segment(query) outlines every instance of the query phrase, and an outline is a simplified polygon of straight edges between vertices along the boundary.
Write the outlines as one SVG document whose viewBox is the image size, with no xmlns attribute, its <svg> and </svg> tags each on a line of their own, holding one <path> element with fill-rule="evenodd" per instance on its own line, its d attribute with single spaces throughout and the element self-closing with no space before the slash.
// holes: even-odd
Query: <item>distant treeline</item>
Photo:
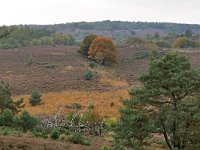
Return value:
<svg viewBox="0 0 200 150">
<path fill-rule="evenodd" d="M 159 29 L 166 29 L 179 33 L 181 33 L 188 29 L 188 28 L 194 30 L 200 30 L 200 25 L 196 24 L 185 24 L 171 23 L 167 23 L 149 22 L 131 22 L 115 21 L 105 20 L 107 21 L 91 22 L 86 22 L 68 23 L 64 24 L 46 25 L 31 25 L 31 27 L 40 27 L 50 29 L 56 31 L 58 31 L 64 29 L 69 29 L 74 30 L 78 29 L 89 30 L 105 30 L 109 31 L 116 30 L 134 30 L 150 28 Z"/>
<path fill-rule="evenodd" d="M 51 45 L 53 46 L 62 44 L 70 46 L 72 45 L 81 43 L 85 36 L 90 34 L 94 34 L 98 36 L 103 36 L 112 38 L 115 42 L 120 44 L 125 42 L 131 38 L 131 44 L 138 37 L 154 43 L 160 47 L 179 47 L 183 48 L 192 47 L 199 47 L 200 39 L 200 25 L 196 24 L 179 24 L 175 23 L 139 22 L 132 22 L 112 21 L 106 20 L 108 21 L 92 22 L 82 22 L 61 24 L 49 25 L 22 25 L 6 27 L 7 26 L 0 27 L 0 49 L 7 49 L 27 46 L 34 45 Z M 185 38 L 178 38 L 180 37 L 187 37 Z"/>
<path fill-rule="evenodd" d="M 165 48 L 199 48 L 200 46 L 200 35 L 192 32 L 193 31 L 189 29 L 184 32 L 186 33 L 178 34 L 169 34 L 166 36 L 159 36 L 161 35 L 157 32 L 153 34 L 155 35 L 152 35 L 154 36 L 148 35 L 144 38 L 138 37 L 128 37 L 123 43 L 123 44 L 132 45 L 147 45 L 151 46 L 152 49 L 156 49 L 156 47 Z"/>
<path fill-rule="evenodd" d="M 68 23 L 64 24 L 46 25 L 29 25 L 29 27 L 36 29 L 46 29 L 54 31 L 58 33 L 65 33 L 70 34 L 79 42 L 83 40 L 86 35 L 90 34 L 103 35 L 109 37 L 110 37 L 116 41 L 120 41 L 125 39 L 128 37 L 133 36 L 137 36 L 144 37 L 148 34 L 149 34 L 153 35 L 155 31 L 160 31 L 165 35 L 172 33 L 180 34 L 184 33 L 187 29 L 191 29 L 194 33 L 200 33 L 200 25 L 196 24 L 187 24 L 167 23 L 147 22 L 129 22 L 117 21 L 113 21 L 105 20 L 107 21 L 91 22 L 86 22 Z"/>
<path fill-rule="evenodd" d="M 75 44 L 75 39 L 70 35 L 57 34 L 56 32 L 51 30 L 45 29 L 31 29 L 30 27 L 26 26 L 13 26 L 9 27 L 3 26 L 4 27 L 0 27 L 0 49 L 8 49 L 22 47 L 34 45 L 52 45 L 52 46 L 61 44 L 70 46 Z"/>
</svg>

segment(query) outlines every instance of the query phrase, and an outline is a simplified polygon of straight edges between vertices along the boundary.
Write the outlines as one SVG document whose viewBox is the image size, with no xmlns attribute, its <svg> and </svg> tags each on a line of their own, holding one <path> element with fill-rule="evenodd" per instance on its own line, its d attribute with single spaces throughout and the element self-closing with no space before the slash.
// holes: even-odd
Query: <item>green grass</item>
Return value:
<svg viewBox="0 0 200 150">
<path fill-rule="evenodd" d="M 150 53 L 145 51 L 141 52 L 134 53 L 136 54 L 132 57 L 135 59 L 144 59 L 149 57 L 150 55 Z"/>
</svg>

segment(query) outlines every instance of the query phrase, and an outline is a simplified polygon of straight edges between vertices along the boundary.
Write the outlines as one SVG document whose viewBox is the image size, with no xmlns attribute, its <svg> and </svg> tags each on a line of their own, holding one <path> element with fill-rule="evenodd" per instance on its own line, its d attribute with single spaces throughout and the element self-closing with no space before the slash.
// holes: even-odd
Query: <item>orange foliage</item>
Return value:
<svg viewBox="0 0 200 150">
<path fill-rule="evenodd" d="M 69 91 L 44 93 L 42 97 L 42 104 L 37 106 L 33 106 L 29 104 L 29 99 L 30 95 L 23 95 L 15 97 L 13 98 L 16 99 L 23 97 L 25 101 L 25 107 L 24 109 L 28 111 L 33 115 L 42 114 L 53 114 L 57 112 L 59 107 L 62 106 L 60 105 L 65 106 L 69 105 L 73 103 L 77 103 L 81 104 L 81 111 L 86 111 L 89 109 L 87 108 L 89 104 L 93 104 L 95 107 L 94 106 L 95 111 L 101 115 L 103 117 L 109 116 L 110 117 L 119 116 L 118 110 L 122 105 L 123 104 L 119 101 L 120 97 L 122 97 L 126 99 L 130 97 L 127 90 L 120 90 L 100 92 L 94 91 L 89 92 L 83 91 L 77 91 L 71 90 Z M 66 107 L 64 107 L 64 108 L 63 113 L 66 113 L 72 111 Z M 114 102 L 114 107 L 110 106 L 111 102 Z"/>
<path fill-rule="evenodd" d="M 113 64 L 117 62 L 117 50 L 113 42 L 110 38 L 102 37 L 98 37 L 94 39 L 89 49 L 88 54 L 88 58 L 92 59 L 99 63 L 103 65 L 108 65 Z"/>
<path fill-rule="evenodd" d="M 183 48 L 196 47 L 196 43 L 193 41 L 192 41 L 186 37 L 178 37 L 180 38 L 176 38 L 173 44 L 173 47 L 178 48 Z"/>
</svg>

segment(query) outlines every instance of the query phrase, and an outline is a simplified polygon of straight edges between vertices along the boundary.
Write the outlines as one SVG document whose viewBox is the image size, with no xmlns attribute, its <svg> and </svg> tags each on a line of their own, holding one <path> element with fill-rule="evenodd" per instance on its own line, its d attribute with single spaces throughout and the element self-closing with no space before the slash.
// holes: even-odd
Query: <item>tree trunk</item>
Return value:
<svg viewBox="0 0 200 150">
<path fill-rule="evenodd" d="M 162 125 L 163 129 L 163 134 L 166 142 L 168 146 L 169 150 L 173 150 L 174 148 L 170 141 L 170 139 L 169 139 L 164 125 Z"/>
<path fill-rule="evenodd" d="M 174 110 L 173 119 L 173 125 L 172 129 L 173 139 L 173 146 L 179 148 L 179 150 L 182 146 L 181 145 L 181 141 L 179 135 L 177 135 L 177 125 L 178 127 L 177 118 L 178 110 L 177 105 L 177 101 L 175 98 L 173 101 L 173 112 Z"/>
</svg>

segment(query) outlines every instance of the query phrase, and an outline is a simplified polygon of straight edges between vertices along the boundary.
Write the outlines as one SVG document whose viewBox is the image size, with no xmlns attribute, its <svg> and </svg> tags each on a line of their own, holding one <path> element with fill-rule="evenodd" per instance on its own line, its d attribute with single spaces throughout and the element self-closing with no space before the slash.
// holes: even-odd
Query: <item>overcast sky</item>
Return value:
<svg viewBox="0 0 200 150">
<path fill-rule="evenodd" d="M 131 21 L 137 21 L 160 22 L 166 22 L 189 23 L 193 23 L 200 24 L 200 0 L 0 0 L 0 25 L 27 24 L 50 24 L 71 22 L 88 21 L 114 20 Z"/>
</svg>

